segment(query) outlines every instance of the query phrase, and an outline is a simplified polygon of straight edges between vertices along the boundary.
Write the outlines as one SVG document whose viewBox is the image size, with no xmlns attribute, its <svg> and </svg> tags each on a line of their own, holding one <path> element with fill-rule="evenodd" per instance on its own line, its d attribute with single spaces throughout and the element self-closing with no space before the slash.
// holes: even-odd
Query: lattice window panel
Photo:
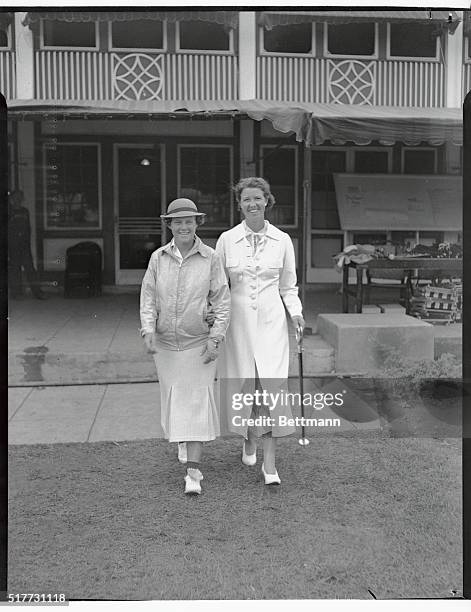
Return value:
<svg viewBox="0 0 471 612">
<path fill-rule="evenodd" d="M 158 55 L 152 55 L 144 53 L 131 53 L 124 55 L 112 54 L 113 70 L 113 87 L 115 99 L 136 100 L 161 100 L 163 87 L 163 69 L 164 57 L 162 54 Z"/>
<path fill-rule="evenodd" d="M 329 74 L 328 86 L 329 90 L 329 102 L 348 104 L 365 104 L 374 105 L 376 102 L 376 62 L 372 61 L 367 63 L 359 60 L 347 60 L 336 62 L 329 60 L 328 70 Z"/>
</svg>

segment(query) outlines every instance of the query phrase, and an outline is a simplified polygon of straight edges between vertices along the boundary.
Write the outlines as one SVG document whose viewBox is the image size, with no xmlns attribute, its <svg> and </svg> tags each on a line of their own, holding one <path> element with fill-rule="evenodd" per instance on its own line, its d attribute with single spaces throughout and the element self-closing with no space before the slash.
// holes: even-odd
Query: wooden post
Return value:
<svg viewBox="0 0 471 612">
<path fill-rule="evenodd" d="M 311 205 L 311 150 L 304 142 L 303 147 L 303 194 L 302 209 L 300 218 L 300 240 L 298 252 L 299 252 L 301 261 L 301 300 L 304 306 L 307 278 L 307 267 L 310 257 L 307 250 L 310 243 L 308 239 L 308 233 L 310 230 L 308 223 L 309 216 L 308 211 Z"/>
</svg>

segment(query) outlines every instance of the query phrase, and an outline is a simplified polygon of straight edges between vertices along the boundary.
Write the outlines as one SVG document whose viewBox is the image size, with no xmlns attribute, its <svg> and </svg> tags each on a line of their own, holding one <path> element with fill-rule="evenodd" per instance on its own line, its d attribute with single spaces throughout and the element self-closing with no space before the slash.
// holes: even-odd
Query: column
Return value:
<svg viewBox="0 0 471 612">
<path fill-rule="evenodd" d="M 26 16 L 26 12 L 15 12 L 15 43 L 16 65 L 16 86 L 17 90 L 16 97 L 23 100 L 35 98 L 34 85 L 34 61 L 33 34 L 29 27 L 22 25 L 22 22 Z"/>
<path fill-rule="evenodd" d="M 35 175 L 34 121 L 19 121 L 17 133 L 18 171 L 18 188 L 24 192 L 24 206 L 29 209 L 31 226 L 31 243 L 33 258 L 37 266 L 36 255 L 36 214 L 41 214 L 40 208 L 36 204 Z"/>
<path fill-rule="evenodd" d="M 243 100 L 256 99 L 256 13 L 252 11 L 246 12 L 241 11 L 239 14 L 239 99 Z"/>
<path fill-rule="evenodd" d="M 447 39 L 446 68 L 446 107 L 459 108 L 462 106 L 462 87 L 463 65 L 463 11 L 456 11 L 460 21 L 453 33 L 447 32 Z"/>
</svg>

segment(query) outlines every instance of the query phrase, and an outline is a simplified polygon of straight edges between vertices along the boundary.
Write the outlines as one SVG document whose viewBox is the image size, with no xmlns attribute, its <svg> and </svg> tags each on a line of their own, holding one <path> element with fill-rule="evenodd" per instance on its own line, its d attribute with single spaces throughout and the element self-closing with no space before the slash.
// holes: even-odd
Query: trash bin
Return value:
<svg viewBox="0 0 471 612">
<path fill-rule="evenodd" d="M 86 242 L 81 242 L 67 249 L 66 254 L 66 267 L 64 281 L 64 297 L 70 297 L 75 292 L 86 293 L 87 297 L 96 296 L 101 295 L 102 287 L 102 254 L 100 246 L 93 242 L 88 241 Z"/>
</svg>

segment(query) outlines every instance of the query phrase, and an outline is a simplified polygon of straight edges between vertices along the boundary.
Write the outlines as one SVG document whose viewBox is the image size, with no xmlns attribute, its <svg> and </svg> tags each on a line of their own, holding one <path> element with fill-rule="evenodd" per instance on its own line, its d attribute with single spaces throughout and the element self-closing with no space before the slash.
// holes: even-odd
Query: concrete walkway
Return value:
<svg viewBox="0 0 471 612">
<path fill-rule="evenodd" d="M 159 383 L 123 384 L 66 386 L 10 388 L 9 393 L 9 443 L 13 445 L 25 444 L 80 443 L 104 441 L 112 441 L 117 442 L 143 439 L 162 438 L 163 434 L 160 423 Z M 305 416 L 327 419 L 340 419 L 340 426 L 320 428 L 310 427 L 306 429 L 308 437 L 314 438 L 319 432 L 323 435 L 359 431 L 381 431 L 380 420 L 364 405 L 363 412 L 368 420 L 361 419 L 355 422 L 340 418 L 328 408 L 318 411 L 306 409 Z"/>
<path fill-rule="evenodd" d="M 29 299 L 9 302 L 9 440 L 11 444 L 88 443 L 100 441 L 120 441 L 163 437 L 160 425 L 159 387 L 152 357 L 146 353 L 139 335 L 139 297 L 136 291 L 131 294 L 108 295 L 98 298 L 67 300 L 57 294 L 44 301 Z M 337 289 L 310 288 L 307 292 L 304 307 L 307 325 L 312 328 L 314 335 L 305 337 L 304 372 L 307 378 L 318 362 L 324 361 L 329 350 L 315 334 L 318 313 L 341 313 L 341 296 Z M 356 397 L 352 411 L 358 418 L 340 419 L 340 427 L 306 429 L 309 437 L 355 431 L 381 431 L 381 424 L 370 407 Z M 447 346 L 461 337 L 461 326 L 435 328 Z M 292 330 L 290 336 L 290 375 L 297 376 L 297 355 Z M 320 414 L 308 408 L 306 417 L 340 418 L 326 408 Z M 304 391 L 312 391 L 307 381 Z"/>
<path fill-rule="evenodd" d="M 139 294 L 135 292 L 131 294 L 109 295 L 87 299 L 65 299 L 55 294 L 45 301 L 30 299 L 9 301 L 9 386 L 60 384 L 79 384 L 157 381 L 153 358 L 146 351 L 139 333 Z M 315 330 L 317 315 L 321 312 L 339 312 L 342 297 L 335 291 L 307 292 L 305 309 L 307 325 Z M 305 345 L 306 352 L 305 369 L 307 374 L 310 370 L 329 372 L 333 369 L 333 351 L 317 335 L 306 336 Z M 291 374 L 296 374 L 297 358 L 294 331 L 290 325 L 290 346 Z"/>
</svg>

